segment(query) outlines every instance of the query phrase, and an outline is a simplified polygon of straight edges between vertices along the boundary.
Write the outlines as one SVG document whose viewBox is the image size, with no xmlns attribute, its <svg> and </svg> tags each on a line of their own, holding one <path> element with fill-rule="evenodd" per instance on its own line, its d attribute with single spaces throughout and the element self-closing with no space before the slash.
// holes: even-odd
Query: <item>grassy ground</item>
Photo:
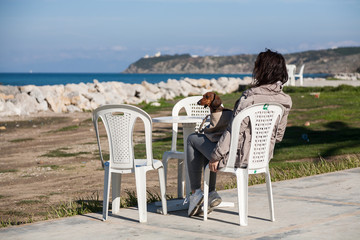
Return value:
<svg viewBox="0 0 360 240">
<path fill-rule="evenodd" d="M 288 87 L 283 90 L 292 97 L 293 106 L 288 119 L 288 126 L 283 141 L 276 145 L 274 157 L 270 163 L 270 168 L 272 181 L 278 181 L 353 168 L 360 166 L 360 87 L 341 86 L 339 87 L 310 88 L 292 87 Z M 154 158 L 161 159 L 163 152 L 171 147 L 171 133 L 165 133 L 165 136 L 153 142 Z M 144 110 L 150 113 L 155 113 L 164 109 L 171 110 L 175 101 L 169 101 L 161 100 L 161 107 L 154 107 L 149 104 L 140 105 Z M 232 109 L 234 103 L 239 97 L 241 93 L 238 92 L 221 96 L 225 107 Z M 136 205 L 136 197 L 134 192 L 127 192 L 127 197 L 122 204 L 125 206 L 132 206 Z M 249 180 L 249 184 L 251 185 L 265 182 L 264 176 L 260 175 L 254 175 Z M 138 144 L 135 151 L 138 158 L 144 156 L 144 144 Z M 222 187 L 227 189 L 236 187 L 236 180 L 232 179 Z M 148 192 L 148 202 L 160 200 L 158 195 Z M 178 144 L 178 148 L 181 152 L 183 144 L 180 132 Z M 94 210 L 93 205 L 86 211 L 91 211 L 96 210 L 101 211 L 101 204 Z M 78 203 L 79 208 L 77 212 L 82 213 L 85 205 Z"/>
<path fill-rule="evenodd" d="M 293 105 L 288 120 L 288 124 L 284 138 L 281 143 L 276 144 L 274 158 L 271 160 L 270 165 L 272 180 L 277 181 L 307 176 L 357 167 L 360 167 L 360 87 L 354 87 L 344 85 L 337 87 L 287 87 L 283 90 L 292 97 Z M 169 149 L 171 144 L 171 135 L 167 134 L 164 138 L 157 140 L 153 145 L 155 158 L 160 158 L 164 149 Z M 232 109 L 234 103 L 239 97 L 242 92 L 238 92 L 221 96 L 225 107 Z M 153 113 L 164 107 L 171 109 L 172 105 L 163 100 L 161 107 L 152 107 L 149 105 L 142 106 L 148 111 Z M 250 184 L 264 183 L 263 176 L 251 176 Z M 144 145 L 138 145 L 137 156 L 139 157 L 144 154 Z M 234 181 L 225 184 L 224 188 L 229 188 L 236 187 Z M 178 148 L 181 152 L 183 144 L 181 137 L 178 142 Z"/>
<path fill-rule="evenodd" d="M 283 141 L 276 145 L 276 151 L 273 162 L 310 158 L 315 158 L 321 156 L 325 158 L 333 156 L 352 154 L 360 154 L 360 148 L 360 87 L 353 87 L 341 86 L 336 88 L 287 88 L 286 91 L 291 95 L 293 102 L 293 108 L 289 116 L 289 126 L 287 127 L 285 136 Z M 313 93 L 320 93 L 319 98 Z"/>
<path fill-rule="evenodd" d="M 275 154 L 272 163 L 312 158 L 325 158 L 334 156 L 360 153 L 360 87 L 354 87 L 342 85 L 338 87 L 318 87 L 314 88 L 296 87 L 287 87 L 283 90 L 292 97 L 293 106 L 289 115 L 287 129 L 283 141 L 275 145 Z M 171 144 L 171 137 L 169 134 L 154 143 L 154 156 L 160 158 L 164 149 L 168 149 Z M 225 106 L 232 109 L 234 103 L 239 97 L 241 93 L 238 92 L 221 96 Z M 141 105 L 146 111 L 153 113 L 165 108 L 171 109 L 172 104 L 166 101 L 162 100 L 162 107 L 152 107 L 149 105 Z M 180 150 L 184 144 L 180 138 L 177 145 Z M 141 145 L 140 150 L 137 155 L 141 157 Z"/>
<path fill-rule="evenodd" d="M 356 167 L 360 166 L 360 87 L 354 87 L 344 85 L 337 87 L 287 87 L 283 90 L 290 95 L 293 102 L 293 106 L 288 119 L 288 124 L 284 138 L 281 143 L 276 144 L 274 157 L 270 163 L 273 181 L 283 180 L 340 170 Z M 170 148 L 172 136 L 168 135 L 154 143 L 154 156 L 161 159 L 162 150 Z M 232 109 L 235 100 L 239 98 L 241 92 L 238 92 L 221 96 L 225 107 Z M 255 177 L 250 180 L 250 184 L 262 183 L 264 181 L 263 177 Z M 151 112 L 156 112 L 158 108 L 148 106 L 147 110 Z M 182 139 L 179 139 L 178 146 L 181 151 L 183 144 Z M 163 107 L 172 107 L 166 101 L 162 101 Z M 139 146 L 138 157 L 143 153 L 142 148 L 145 146 Z M 233 183 L 229 183 L 225 188 L 230 186 L 235 187 Z"/>
</svg>

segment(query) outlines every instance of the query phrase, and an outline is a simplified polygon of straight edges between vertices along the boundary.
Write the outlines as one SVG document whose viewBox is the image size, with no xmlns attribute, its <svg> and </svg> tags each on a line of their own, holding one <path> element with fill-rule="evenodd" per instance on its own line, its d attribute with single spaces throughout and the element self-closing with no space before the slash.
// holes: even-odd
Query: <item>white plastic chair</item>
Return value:
<svg viewBox="0 0 360 240">
<path fill-rule="evenodd" d="M 183 199 L 184 195 L 185 183 L 185 168 L 184 162 L 185 156 L 184 152 L 177 151 L 177 141 L 178 127 L 178 123 L 173 123 L 172 130 L 172 141 L 171 150 L 164 152 L 162 159 L 165 171 L 165 178 L 167 181 L 167 168 L 169 159 L 178 159 L 178 197 Z M 191 96 L 193 97 L 188 97 L 181 100 L 177 102 L 174 106 L 172 110 L 172 116 L 179 116 L 179 112 L 184 108 L 187 116 L 192 116 L 201 117 L 205 118 L 206 115 L 210 114 L 210 109 L 203 106 L 196 104 L 203 96 Z M 197 131 L 201 123 L 197 123 L 194 130 Z M 186 145 L 186 143 L 183 144 Z"/>
<path fill-rule="evenodd" d="M 219 172 L 230 172 L 236 175 L 237 180 L 238 200 L 238 207 L 240 223 L 240 226 L 247 226 L 248 222 L 248 174 L 252 174 L 265 173 L 269 204 L 271 221 L 275 221 L 273 200 L 270 173 L 269 174 L 270 148 L 270 143 L 274 129 L 283 116 L 284 108 L 279 104 L 275 103 L 263 104 L 256 104 L 245 109 L 238 114 L 234 119 L 232 123 L 231 140 L 229 158 L 226 167 L 219 170 Z M 242 122 L 245 118 L 249 118 L 251 127 L 251 144 L 247 168 L 235 168 L 234 166 L 236 159 L 240 128 Z M 209 182 L 210 172 L 209 167 L 207 164 L 204 175 L 204 221 L 207 220 Z"/>
<path fill-rule="evenodd" d="M 299 78 L 300 82 L 300 86 L 303 86 L 303 73 L 305 64 L 303 64 L 300 68 L 300 70 L 298 74 L 294 74 L 295 79 L 298 78 Z"/>
<path fill-rule="evenodd" d="M 295 86 L 295 76 L 294 76 L 296 69 L 296 65 L 291 64 L 287 64 L 286 66 L 288 75 L 288 81 L 286 82 L 286 86 Z"/>
<path fill-rule="evenodd" d="M 163 165 L 161 161 L 153 159 L 152 150 L 152 119 L 148 114 L 138 107 L 122 104 L 124 105 L 104 105 L 94 110 L 93 115 L 93 122 L 95 129 L 100 155 L 101 162 L 105 169 L 104 180 L 103 220 L 105 221 L 108 216 L 110 180 L 112 184 L 112 213 L 117 213 L 120 207 L 121 174 L 135 173 L 136 187 L 139 215 L 139 222 L 147 222 L 146 176 L 146 172 L 150 170 L 158 170 L 160 186 L 163 214 L 167 215 L 166 192 L 165 178 Z M 134 154 L 133 135 L 134 125 L 137 118 L 141 119 L 144 123 L 145 131 L 146 159 L 135 159 Z M 103 155 L 101 149 L 98 127 L 98 118 L 100 117 L 105 127 L 108 139 L 110 157 L 109 161 L 104 162 Z"/>
</svg>

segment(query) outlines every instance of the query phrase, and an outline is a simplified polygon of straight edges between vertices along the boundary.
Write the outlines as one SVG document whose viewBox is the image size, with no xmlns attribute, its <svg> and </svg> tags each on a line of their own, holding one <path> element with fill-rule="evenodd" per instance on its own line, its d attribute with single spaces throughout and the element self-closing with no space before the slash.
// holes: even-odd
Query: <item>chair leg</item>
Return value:
<svg viewBox="0 0 360 240">
<path fill-rule="evenodd" d="M 108 216 L 109 200 L 110 184 L 111 176 L 109 166 L 109 165 L 106 161 L 105 166 L 104 181 L 104 185 L 103 202 L 103 221 L 106 221 Z"/>
<path fill-rule="evenodd" d="M 238 168 L 236 171 L 237 180 L 238 198 L 238 204 L 239 218 L 240 226 L 247 226 L 248 224 L 248 170 L 246 169 Z"/>
<path fill-rule="evenodd" d="M 268 194 L 269 205 L 270 213 L 270 217 L 271 221 L 275 221 L 274 213 L 274 209 L 273 196 L 271 182 L 271 177 L 269 171 L 269 169 L 267 169 L 267 172 L 265 174 L 266 183 Z"/>
<path fill-rule="evenodd" d="M 135 167 L 135 176 L 136 184 L 137 198 L 139 214 L 139 222 L 144 223 L 142 222 L 147 222 L 147 209 L 146 190 L 146 171 L 141 167 Z"/>
<path fill-rule="evenodd" d="M 166 192 L 165 177 L 164 172 L 164 168 L 162 167 L 161 166 L 158 170 L 159 179 L 160 185 L 160 192 L 161 196 L 162 206 L 163 215 L 167 215 L 167 209 Z"/>
<path fill-rule="evenodd" d="M 115 214 L 119 212 L 121 199 L 120 200 L 121 182 L 121 174 L 117 173 L 112 173 L 111 180 L 112 178 L 112 213 Z"/>
<path fill-rule="evenodd" d="M 210 175 L 210 171 L 209 166 L 208 164 L 205 168 L 204 173 L 204 201 L 203 205 L 204 219 L 202 220 L 206 221 L 207 220 L 208 208 L 208 203 L 209 189 Z"/>
</svg>

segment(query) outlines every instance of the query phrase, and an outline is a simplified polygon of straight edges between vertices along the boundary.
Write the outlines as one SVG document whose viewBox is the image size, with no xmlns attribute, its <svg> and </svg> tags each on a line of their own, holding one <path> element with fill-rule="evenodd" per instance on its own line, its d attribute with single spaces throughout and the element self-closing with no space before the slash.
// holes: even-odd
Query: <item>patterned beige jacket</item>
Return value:
<svg viewBox="0 0 360 240">
<path fill-rule="evenodd" d="M 280 142 L 283 138 L 287 122 L 288 115 L 292 106 L 292 102 L 291 97 L 283 92 L 281 83 L 279 82 L 275 84 L 263 85 L 259 87 L 254 87 L 243 92 L 242 96 L 237 101 L 234 107 L 232 119 L 242 110 L 254 104 L 270 102 L 277 102 L 285 107 L 285 113 L 280 123 L 278 124 L 277 133 L 274 132 L 271 142 L 271 150 L 276 142 Z M 245 119 L 242 123 L 240 129 L 240 134 L 238 146 L 237 157 L 235 165 L 237 167 L 247 167 L 247 159 L 249 154 L 251 137 L 250 132 L 249 119 Z M 220 161 L 218 168 L 222 168 L 226 166 L 230 145 L 231 124 L 233 120 L 231 120 L 227 127 L 226 131 L 223 133 L 211 155 L 210 162 Z M 269 155 L 272 156 L 272 151 Z"/>
</svg>

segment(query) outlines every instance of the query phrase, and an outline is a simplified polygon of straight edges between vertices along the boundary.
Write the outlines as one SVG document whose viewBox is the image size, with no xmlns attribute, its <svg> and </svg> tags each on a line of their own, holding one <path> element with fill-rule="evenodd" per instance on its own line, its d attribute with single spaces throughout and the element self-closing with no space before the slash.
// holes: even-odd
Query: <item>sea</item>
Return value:
<svg viewBox="0 0 360 240">
<path fill-rule="evenodd" d="M 165 82 L 169 79 L 181 80 L 185 78 L 198 79 L 217 79 L 221 77 L 228 77 L 243 78 L 247 76 L 251 76 L 251 74 L 136 74 L 114 73 L 0 73 L 0 85 L 22 86 L 27 85 L 34 85 L 38 86 L 51 85 L 65 85 L 71 83 L 75 84 L 84 83 L 92 83 L 95 79 L 101 82 L 106 82 L 113 81 L 134 84 L 139 84 L 144 81 L 154 84 L 163 81 Z M 313 78 L 318 77 L 326 77 L 326 74 L 304 74 L 304 77 L 309 77 Z"/>
</svg>

